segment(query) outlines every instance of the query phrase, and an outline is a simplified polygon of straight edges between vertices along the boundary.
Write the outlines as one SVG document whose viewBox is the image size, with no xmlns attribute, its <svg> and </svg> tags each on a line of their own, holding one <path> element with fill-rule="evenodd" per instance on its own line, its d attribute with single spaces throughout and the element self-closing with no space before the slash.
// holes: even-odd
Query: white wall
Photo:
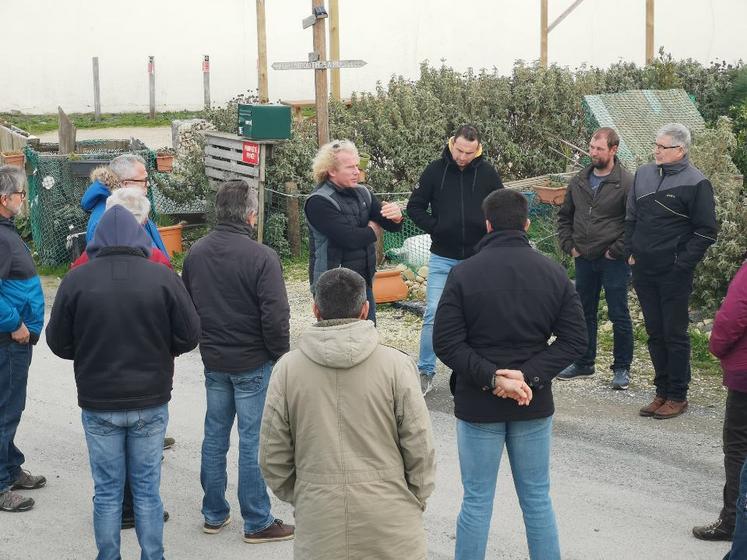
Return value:
<svg viewBox="0 0 747 560">
<path fill-rule="evenodd" d="M 59 104 L 68 112 L 93 110 L 91 57 L 100 57 L 101 100 L 103 112 L 148 110 L 147 56 L 156 56 L 156 100 L 158 109 L 200 109 L 203 99 L 201 65 L 203 53 L 211 56 L 211 90 L 213 103 L 223 103 L 240 92 L 257 87 L 255 1 L 251 0 L 168 0 L 116 2 L 109 0 L 0 0 L 0 111 L 53 112 Z M 539 57 L 539 0 L 340 0 L 341 57 L 366 59 L 367 67 L 342 71 L 342 93 L 373 90 L 377 81 L 386 82 L 393 73 L 417 79 L 419 63 L 427 58 L 434 65 L 445 59 L 447 64 L 460 70 L 496 67 L 502 73 L 509 72 L 515 59 L 533 60 Z M 643 64 L 645 39 L 645 0 L 585 0 L 549 37 L 549 61 L 564 65 L 607 65 L 620 59 Z M 717 58 L 733 62 L 747 54 L 747 0 L 656 0 L 656 42 L 678 58 L 691 57 L 705 63 Z M 310 0 L 267 0 L 268 61 L 306 60 L 311 47 L 311 29 L 302 30 L 300 21 L 310 13 Z M 305 99 L 313 97 L 313 71 L 277 71 L 269 70 L 270 99 Z M 573 0 L 550 0 L 550 22 Z"/>
</svg>

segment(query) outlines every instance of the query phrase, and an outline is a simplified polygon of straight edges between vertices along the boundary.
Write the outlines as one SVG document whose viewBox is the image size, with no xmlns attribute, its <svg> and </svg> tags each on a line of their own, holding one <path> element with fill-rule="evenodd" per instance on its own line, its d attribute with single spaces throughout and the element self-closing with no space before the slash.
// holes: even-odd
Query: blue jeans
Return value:
<svg viewBox="0 0 747 560">
<path fill-rule="evenodd" d="M 739 495 L 736 506 L 736 520 L 731 551 L 725 555 L 724 560 L 735 560 L 747 558 L 747 462 L 746 460 L 741 470 Z"/>
<path fill-rule="evenodd" d="M 457 522 L 455 560 L 484 560 L 490 526 L 498 472 L 504 443 L 507 450 L 515 487 L 523 515 L 530 558 L 534 560 L 553 560 L 560 559 L 558 532 L 549 492 L 549 466 L 552 417 L 541 419 L 495 423 L 473 423 L 457 420 L 457 435 L 459 458 L 464 496 Z"/>
<path fill-rule="evenodd" d="M 614 344 L 612 370 L 621 369 L 630 369 L 633 353 L 633 329 L 628 307 L 628 285 L 631 274 L 630 268 L 624 260 L 612 260 L 603 256 L 594 260 L 589 260 L 578 256 L 575 260 L 576 280 L 575 285 L 583 307 L 587 327 L 589 344 L 586 353 L 574 363 L 580 367 L 592 367 L 595 362 L 597 347 L 597 315 L 601 289 L 604 288 L 609 318 L 613 325 L 613 338 Z"/>
<path fill-rule="evenodd" d="M 123 493 L 125 478 L 128 477 L 133 494 L 136 532 L 141 549 L 141 560 L 162 560 L 164 556 L 163 539 L 163 507 L 159 493 L 163 442 L 168 422 L 168 404 L 148 408 L 105 412 L 87 409 L 82 409 L 82 422 L 88 447 L 90 464 L 94 482 L 93 517 L 95 538 L 98 551 L 97 560 L 120 560 L 120 537 Z"/>
<path fill-rule="evenodd" d="M 0 346 L 0 492 L 9 490 L 19 474 L 20 469 L 25 459 L 23 453 L 16 447 L 14 440 L 22 413 L 25 407 L 28 372 L 32 356 L 32 345 L 11 343 Z"/>
<path fill-rule="evenodd" d="M 417 366 L 420 372 L 435 376 L 436 366 L 436 356 L 433 349 L 433 326 L 437 307 L 449 273 L 453 267 L 462 261 L 439 256 L 431 253 L 429 261 L 426 294 L 426 306 L 420 340 L 419 360 Z"/>
<path fill-rule="evenodd" d="M 226 457 L 230 444 L 230 435 L 235 416 L 238 420 L 239 448 L 239 468 L 238 495 L 245 533 L 255 533 L 268 527 L 275 521 L 270 508 L 270 501 L 258 462 L 259 434 L 266 394 L 274 362 L 269 361 L 254 370 L 243 373 L 233 374 L 205 370 L 207 399 L 200 479 L 204 493 L 202 512 L 206 522 L 215 525 L 222 523 L 229 515 L 230 507 L 225 498 L 227 483 Z"/>
</svg>

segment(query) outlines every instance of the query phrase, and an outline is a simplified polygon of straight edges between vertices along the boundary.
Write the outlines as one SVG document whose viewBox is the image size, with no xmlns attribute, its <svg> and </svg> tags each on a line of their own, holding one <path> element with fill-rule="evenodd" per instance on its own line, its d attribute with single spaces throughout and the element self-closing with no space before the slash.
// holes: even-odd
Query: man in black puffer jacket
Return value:
<svg viewBox="0 0 747 560">
<path fill-rule="evenodd" d="M 564 366 L 581 356 L 586 349 L 587 331 L 580 300 L 564 269 L 531 247 L 524 231 L 529 227 L 526 198 L 515 191 L 501 190 L 489 195 L 483 203 L 489 231 L 477 247 L 477 254 L 454 267 L 449 275 L 437 310 L 434 332 L 434 347 L 439 358 L 452 369 L 451 384 L 457 420 L 457 438 L 464 499 L 457 523 L 455 559 L 462 560 L 484 559 L 500 458 L 506 446 L 516 489 L 524 516 L 530 559 L 559 560 L 560 556 L 556 524 L 549 493 L 550 443 L 554 410 L 552 380 Z"/>
<path fill-rule="evenodd" d="M 415 224 L 431 236 L 431 243 L 427 282 L 426 307 L 421 334 L 418 367 L 424 396 L 431 390 L 436 369 L 436 357 L 433 351 L 433 324 L 437 306 L 449 272 L 454 265 L 474 254 L 475 246 L 485 233 L 484 218 L 481 205 L 486 196 L 495 190 L 503 187 L 499 173 L 484 159 L 478 130 L 470 125 L 461 125 L 444 149 L 441 157 L 428 165 L 414 189 L 407 206 L 408 214 Z"/>
<path fill-rule="evenodd" d="M 171 396 L 175 357 L 196 347 L 200 331 L 199 317 L 180 278 L 169 268 L 148 260 L 151 248 L 149 237 L 130 211 L 121 206 L 115 206 L 104 213 L 88 250 L 90 262 L 69 272 L 60 285 L 46 331 L 47 344 L 58 357 L 74 360 L 75 377 L 95 489 L 93 522 L 99 557 L 119 557 L 121 514 L 125 476 L 129 478 L 133 492 L 136 530 L 144 558 L 163 558 L 163 507 L 159 493 L 162 450 L 168 419 L 168 406 Z"/>
<path fill-rule="evenodd" d="M 633 282 L 643 313 L 648 339 L 649 352 L 655 372 L 654 382 L 656 394 L 652 402 L 640 409 L 639 415 L 661 419 L 674 418 L 688 409 L 687 394 L 691 377 L 688 298 L 692 292 L 694 269 L 703 258 L 708 247 L 716 241 L 717 227 L 713 189 L 708 179 L 690 163 L 688 156 L 691 139 L 690 131 L 682 124 L 672 123 L 664 126 L 658 131 L 654 145 L 655 162 L 639 167 L 628 200 L 626 216 L 625 244 L 633 275 Z"/>
</svg>

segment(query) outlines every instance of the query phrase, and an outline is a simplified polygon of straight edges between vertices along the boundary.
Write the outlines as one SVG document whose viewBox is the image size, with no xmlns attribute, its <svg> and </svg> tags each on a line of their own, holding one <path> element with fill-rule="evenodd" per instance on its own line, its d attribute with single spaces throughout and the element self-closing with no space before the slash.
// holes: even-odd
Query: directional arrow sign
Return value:
<svg viewBox="0 0 747 560">
<path fill-rule="evenodd" d="M 276 62 L 271 65 L 274 70 L 287 70 L 310 69 L 323 69 L 346 68 L 359 68 L 367 64 L 362 60 L 337 60 L 335 61 L 316 61 L 312 62 L 304 61 Z"/>
</svg>

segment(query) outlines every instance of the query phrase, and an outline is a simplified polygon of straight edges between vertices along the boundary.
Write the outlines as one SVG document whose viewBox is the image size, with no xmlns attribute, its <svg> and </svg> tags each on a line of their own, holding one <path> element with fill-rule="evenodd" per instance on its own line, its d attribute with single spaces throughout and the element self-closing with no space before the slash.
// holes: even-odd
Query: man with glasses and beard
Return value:
<svg viewBox="0 0 747 560">
<path fill-rule="evenodd" d="M 0 261 L 0 511 L 19 512 L 30 510 L 35 501 L 14 491 L 42 488 L 46 483 L 45 476 L 33 475 L 21 468 L 25 459 L 23 454 L 14 443 L 16 433 L 26 401 L 26 391 L 29 367 L 32 357 L 32 348 L 37 342 L 44 322 L 44 298 L 41 285 L 30 251 L 15 229 L 14 218 L 21 210 L 26 194 L 26 180 L 23 170 L 9 165 L 0 167 Z"/>
<path fill-rule="evenodd" d="M 558 375 L 558 381 L 594 375 L 597 344 L 597 314 L 601 289 L 604 288 L 609 317 L 613 324 L 614 356 L 611 368 L 613 374 L 612 389 L 627 390 L 630 380 L 630 369 L 633 353 L 633 330 L 627 302 L 630 268 L 625 257 L 624 242 L 624 224 L 627 198 L 634 178 L 621 164 L 616 155 L 620 140 L 618 134 L 612 128 L 600 128 L 592 136 L 589 146 L 591 163 L 570 181 L 565 200 L 558 214 L 558 237 L 563 250 L 575 258 L 576 288 L 582 303 L 587 327 L 589 344 L 586 353 Z"/>
</svg>

